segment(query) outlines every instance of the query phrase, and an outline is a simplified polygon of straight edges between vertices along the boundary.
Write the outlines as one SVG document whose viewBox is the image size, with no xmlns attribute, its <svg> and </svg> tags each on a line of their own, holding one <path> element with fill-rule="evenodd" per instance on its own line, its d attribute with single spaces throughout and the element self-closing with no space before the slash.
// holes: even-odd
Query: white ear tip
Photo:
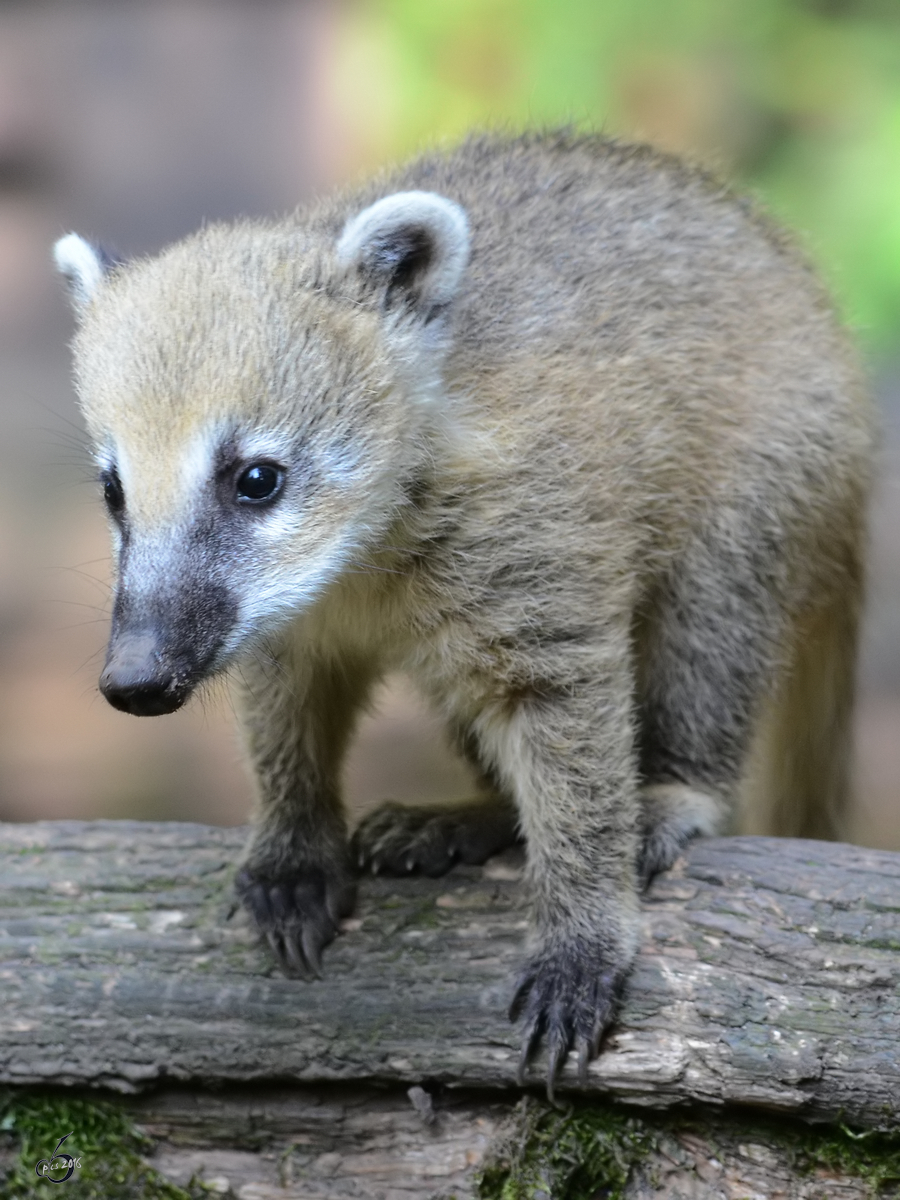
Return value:
<svg viewBox="0 0 900 1200">
<path fill-rule="evenodd" d="M 417 226 L 426 230 L 434 243 L 436 261 L 431 275 L 430 288 L 434 302 L 441 303 L 452 298 L 468 260 L 469 250 L 469 223 L 464 208 L 444 196 L 424 191 L 410 191 L 393 194 L 377 201 L 347 221 L 336 247 L 338 259 L 342 263 L 364 262 L 372 250 L 406 228 Z"/>
<path fill-rule="evenodd" d="M 456 203 L 435 193 L 420 191 L 410 191 L 393 194 L 377 201 L 347 221 L 337 246 L 338 258 L 345 263 L 351 261 L 373 233 L 387 232 L 414 223 L 424 224 L 452 245 L 468 244 L 468 221 L 464 210 Z"/>
<path fill-rule="evenodd" d="M 53 247 L 53 256 L 57 269 L 67 280 L 76 303 L 82 306 L 88 302 L 101 282 L 104 274 L 104 265 L 100 253 L 82 237 L 74 232 L 59 239 Z"/>
</svg>

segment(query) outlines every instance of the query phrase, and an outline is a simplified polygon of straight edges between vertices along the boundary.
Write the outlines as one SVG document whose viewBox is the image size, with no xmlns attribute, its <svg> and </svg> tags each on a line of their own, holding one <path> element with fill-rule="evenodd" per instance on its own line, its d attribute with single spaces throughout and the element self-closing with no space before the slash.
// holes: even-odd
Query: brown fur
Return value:
<svg viewBox="0 0 900 1200">
<path fill-rule="evenodd" d="M 120 584 L 105 687 L 114 702 L 131 705 L 134 679 L 175 708 L 198 680 L 234 664 L 258 798 L 256 829 L 240 879 L 241 892 L 287 969 L 313 968 L 351 898 L 351 874 L 337 783 L 341 756 L 371 684 L 388 669 L 406 669 L 432 699 L 493 787 L 496 799 L 447 814 L 378 814 L 357 833 L 356 854 L 374 868 L 442 870 L 458 855 L 474 861 L 520 835 L 526 841 L 535 937 L 514 1007 L 525 1015 L 524 1055 L 545 1034 L 552 1076 L 573 1041 L 583 1062 L 594 1051 L 635 948 L 638 880 L 669 864 L 692 834 L 724 828 L 744 800 L 746 827 L 833 836 L 846 801 L 850 707 L 872 419 L 852 355 L 811 270 L 767 221 L 702 173 L 652 151 L 599 139 L 532 135 L 513 140 L 477 137 L 277 223 L 210 227 L 153 259 L 117 267 L 98 285 L 71 266 L 84 316 L 74 349 L 82 404 L 105 471 L 121 476 Z M 226 493 L 239 469 L 261 457 L 285 468 L 284 491 L 267 512 L 238 513 Z M 460 210 L 414 198 L 354 218 L 382 196 L 436 192 L 465 211 L 472 240 L 468 259 Z"/>
</svg>

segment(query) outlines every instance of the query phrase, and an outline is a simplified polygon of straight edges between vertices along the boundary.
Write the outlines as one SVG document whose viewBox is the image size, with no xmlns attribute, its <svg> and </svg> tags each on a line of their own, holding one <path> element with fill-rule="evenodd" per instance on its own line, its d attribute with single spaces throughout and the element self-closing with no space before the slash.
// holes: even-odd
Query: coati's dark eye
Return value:
<svg viewBox="0 0 900 1200">
<path fill-rule="evenodd" d="M 258 504 L 272 501 L 281 490 L 284 474 L 278 467 L 265 463 L 259 463 L 248 467 L 238 478 L 236 488 L 238 501 L 243 503 Z"/>
<path fill-rule="evenodd" d="M 125 505 L 124 491 L 116 471 L 114 469 L 104 473 L 101 477 L 104 500 L 110 513 L 115 515 L 121 513 Z"/>
</svg>

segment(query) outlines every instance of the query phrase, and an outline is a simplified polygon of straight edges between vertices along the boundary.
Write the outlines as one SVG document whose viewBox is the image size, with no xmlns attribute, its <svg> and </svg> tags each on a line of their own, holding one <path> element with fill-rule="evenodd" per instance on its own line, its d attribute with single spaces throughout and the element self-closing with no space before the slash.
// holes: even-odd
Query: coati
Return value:
<svg viewBox="0 0 900 1200">
<path fill-rule="evenodd" d="M 118 561 L 111 639 L 99 687 L 113 706 L 141 716 L 172 712 L 209 677 L 233 668 L 257 799 L 255 826 L 236 884 L 285 972 L 313 975 L 353 901 L 355 868 L 439 874 L 458 859 L 476 863 L 521 837 L 526 845 L 533 934 L 511 1011 L 524 1020 L 521 1071 L 544 1039 L 550 1084 L 573 1047 L 583 1071 L 608 1023 L 636 948 L 639 888 L 692 838 L 727 828 L 742 805 L 756 831 L 829 837 L 838 832 L 847 791 L 849 733 L 872 418 L 852 355 L 814 273 L 765 218 L 699 170 L 649 149 L 589 135 L 476 136 L 276 221 L 211 225 L 153 258 L 115 264 L 74 233 L 54 247 L 81 320 L 73 343 L 77 390 L 95 450 Z M 387 807 L 361 823 L 351 850 L 337 782 L 343 754 L 372 686 L 389 668 L 405 670 L 437 707 L 490 788 L 489 798 L 443 810 Z"/>
</svg>

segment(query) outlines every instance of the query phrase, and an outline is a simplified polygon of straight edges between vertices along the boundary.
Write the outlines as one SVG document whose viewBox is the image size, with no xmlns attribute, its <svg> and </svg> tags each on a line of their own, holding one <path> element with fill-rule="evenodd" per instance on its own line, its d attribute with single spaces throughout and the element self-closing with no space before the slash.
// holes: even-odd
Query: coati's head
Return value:
<svg viewBox="0 0 900 1200">
<path fill-rule="evenodd" d="M 450 310 L 468 258 L 467 218 L 455 203 L 431 193 L 407 192 L 381 199 L 341 225 L 324 217 L 315 229 L 292 223 L 211 227 L 151 259 L 116 265 L 76 234 L 65 236 L 54 246 L 57 265 L 68 281 L 80 323 L 74 342 L 76 384 L 96 455 L 117 556 L 117 581 L 109 649 L 99 686 L 112 705 L 141 716 L 175 711 L 200 681 L 225 667 L 254 641 L 320 600 L 331 584 L 392 529 L 433 454 L 431 443 L 442 423 L 438 381 Z"/>
</svg>

